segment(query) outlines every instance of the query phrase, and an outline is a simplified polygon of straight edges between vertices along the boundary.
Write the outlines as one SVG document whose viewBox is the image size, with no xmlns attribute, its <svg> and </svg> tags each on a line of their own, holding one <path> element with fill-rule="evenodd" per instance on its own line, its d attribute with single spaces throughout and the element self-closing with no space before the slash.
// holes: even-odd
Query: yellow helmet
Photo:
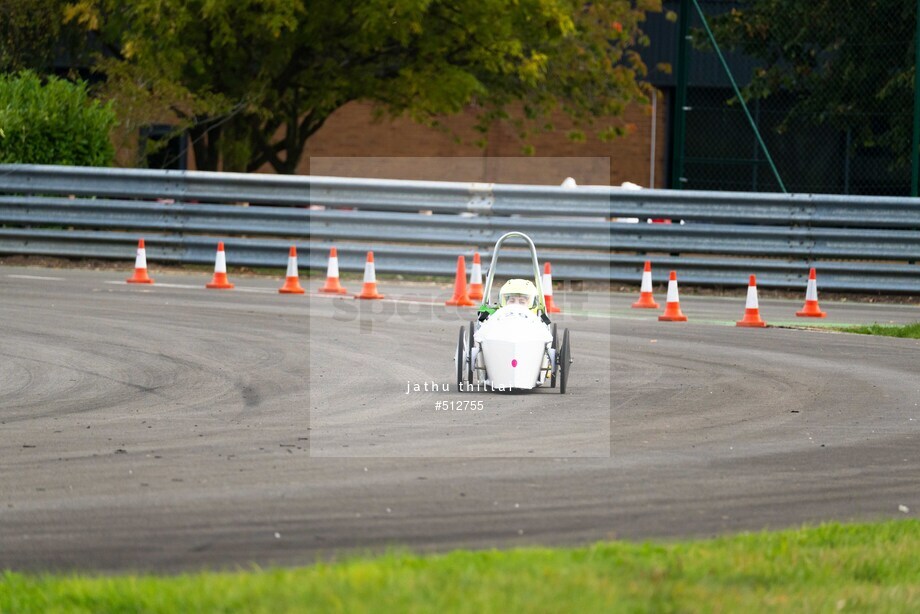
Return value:
<svg viewBox="0 0 920 614">
<path fill-rule="evenodd" d="M 523 279 L 509 279 L 501 288 L 499 292 L 499 306 L 503 307 L 509 304 L 509 298 L 511 303 L 522 304 L 528 309 L 534 309 L 537 305 L 537 290 L 533 282 Z"/>
</svg>

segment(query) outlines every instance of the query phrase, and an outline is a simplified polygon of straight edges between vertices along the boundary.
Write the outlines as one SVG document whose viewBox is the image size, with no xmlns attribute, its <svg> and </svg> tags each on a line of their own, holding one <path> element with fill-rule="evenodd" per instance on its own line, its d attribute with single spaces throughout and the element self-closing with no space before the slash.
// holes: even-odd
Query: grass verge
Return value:
<svg viewBox="0 0 920 614">
<path fill-rule="evenodd" d="M 831 524 L 774 532 L 750 533 L 699 541 L 643 543 L 610 542 L 579 548 L 529 548 L 506 551 L 460 552 L 425 557 L 399 553 L 300 568 L 197 573 L 174 576 L 132 575 L 101 577 L 81 575 L 31 575 L 8 572 L 0 575 L 0 612 L 271 612 L 304 611 L 369 612 L 451 612 L 674 611 L 849 611 L 898 612 L 920 611 L 920 521 L 909 519 L 871 524 Z"/>
<path fill-rule="evenodd" d="M 920 339 L 920 322 L 914 322 L 906 325 L 884 325 L 878 324 L 854 326 L 840 327 L 834 329 L 844 332 L 860 334 L 886 336 L 906 338 Z"/>
</svg>

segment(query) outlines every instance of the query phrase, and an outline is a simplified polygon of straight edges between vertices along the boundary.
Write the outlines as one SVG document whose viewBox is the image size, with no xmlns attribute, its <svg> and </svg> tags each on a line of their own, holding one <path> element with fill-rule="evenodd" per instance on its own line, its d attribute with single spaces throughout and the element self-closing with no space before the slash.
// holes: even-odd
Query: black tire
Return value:
<svg viewBox="0 0 920 614">
<path fill-rule="evenodd" d="M 571 362 L 570 338 L 568 329 L 564 330 L 559 363 L 560 372 L 559 370 L 559 386 L 561 395 L 566 393 L 568 375 Z"/>
<path fill-rule="evenodd" d="M 468 361 L 468 383 L 472 386 L 474 382 L 474 366 L 472 359 L 472 351 L 474 346 L 475 320 L 470 322 L 469 329 L 469 344 L 467 350 L 469 360 Z"/>
<path fill-rule="evenodd" d="M 456 373 L 457 387 L 458 392 L 462 391 L 464 355 L 464 346 L 465 330 L 462 325 L 460 328 L 457 351 L 456 355 L 457 357 Z"/>
<path fill-rule="evenodd" d="M 557 345 L 558 340 L 557 337 L 557 327 L 556 323 L 552 323 L 551 327 L 552 341 L 551 348 L 555 350 L 556 359 L 551 372 L 551 380 L 550 384 L 551 388 L 556 388 L 557 371 L 559 362 L 558 358 L 559 352 Z"/>
</svg>

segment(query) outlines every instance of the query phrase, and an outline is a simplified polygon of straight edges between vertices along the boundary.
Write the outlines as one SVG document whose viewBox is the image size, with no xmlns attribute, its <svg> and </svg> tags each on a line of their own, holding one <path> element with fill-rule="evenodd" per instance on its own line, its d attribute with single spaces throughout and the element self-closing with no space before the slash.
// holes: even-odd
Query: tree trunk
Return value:
<svg viewBox="0 0 920 614">
<path fill-rule="evenodd" d="M 192 140 L 192 144 L 195 157 L 195 166 L 197 170 L 210 171 L 218 171 L 220 162 L 219 146 L 220 140 L 220 127 L 208 127 L 208 123 L 199 123 L 189 129 L 189 134 Z M 197 118 L 200 120 L 206 120 L 206 118 Z"/>
</svg>

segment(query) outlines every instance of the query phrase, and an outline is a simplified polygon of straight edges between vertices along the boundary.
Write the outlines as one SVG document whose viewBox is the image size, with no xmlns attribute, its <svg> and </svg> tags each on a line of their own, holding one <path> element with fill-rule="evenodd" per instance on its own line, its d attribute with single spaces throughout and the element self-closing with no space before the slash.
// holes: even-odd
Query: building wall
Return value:
<svg viewBox="0 0 920 614">
<path fill-rule="evenodd" d="M 467 143 L 457 143 L 450 134 L 418 124 L 406 118 L 374 120 L 371 105 L 366 103 L 351 103 L 338 110 L 310 140 L 298 173 L 302 174 L 432 180 L 558 184 L 570 175 L 580 184 L 619 184 L 627 180 L 647 188 L 651 177 L 651 142 L 653 119 L 651 108 L 634 105 L 628 109 L 623 120 L 634 126 L 629 135 L 604 143 L 589 133 L 586 142 L 573 142 L 566 136 L 567 128 L 565 122 L 556 117 L 557 131 L 535 135 L 531 142 L 536 150 L 535 156 L 522 156 L 522 143 L 508 126 L 496 126 L 490 134 L 486 149 Z M 664 93 L 657 94 L 655 163 L 654 176 L 656 187 L 665 187 L 667 179 L 667 102 Z M 447 119 L 446 126 L 469 141 L 472 137 L 473 114 L 467 113 Z"/>
</svg>

